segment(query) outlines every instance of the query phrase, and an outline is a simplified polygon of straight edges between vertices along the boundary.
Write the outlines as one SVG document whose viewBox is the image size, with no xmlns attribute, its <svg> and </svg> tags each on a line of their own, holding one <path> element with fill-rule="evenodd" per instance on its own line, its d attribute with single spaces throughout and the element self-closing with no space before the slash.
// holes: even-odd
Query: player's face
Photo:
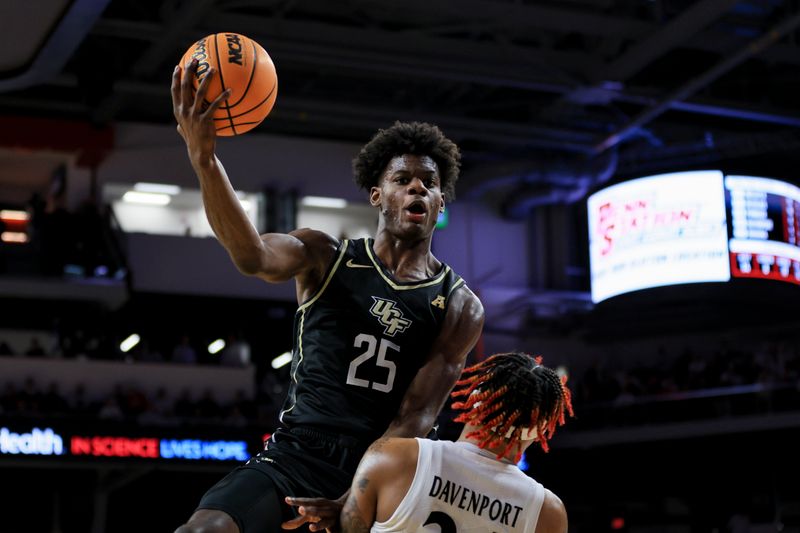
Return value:
<svg viewBox="0 0 800 533">
<path fill-rule="evenodd" d="M 433 231 L 440 211 L 444 206 L 444 198 L 441 191 L 438 166 L 429 156 L 404 155 L 395 157 L 387 164 L 378 186 L 371 189 L 370 200 L 373 206 L 380 207 L 384 225 L 388 230 L 402 238 L 416 238 L 429 236 Z"/>
</svg>

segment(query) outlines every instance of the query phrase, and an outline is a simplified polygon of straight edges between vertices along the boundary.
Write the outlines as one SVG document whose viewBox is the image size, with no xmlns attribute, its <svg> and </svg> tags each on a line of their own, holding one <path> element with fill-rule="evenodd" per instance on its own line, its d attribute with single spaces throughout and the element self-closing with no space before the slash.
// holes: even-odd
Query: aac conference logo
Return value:
<svg viewBox="0 0 800 533">
<path fill-rule="evenodd" d="M 213 460 L 220 461 L 233 460 L 244 461 L 250 458 L 245 441 L 233 441 L 189 439 L 176 439 L 141 437 L 111 436 L 70 436 L 68 450 L 64 445 L 64 438 L 51 428 L 40 429 L 34 427 L 30 433 L 16 433 L 5 427 L 0 427 L 0 454 L 19 455 L 63 455 L 97 457 L 129 457 L 147 459 Z"/>
</svg>

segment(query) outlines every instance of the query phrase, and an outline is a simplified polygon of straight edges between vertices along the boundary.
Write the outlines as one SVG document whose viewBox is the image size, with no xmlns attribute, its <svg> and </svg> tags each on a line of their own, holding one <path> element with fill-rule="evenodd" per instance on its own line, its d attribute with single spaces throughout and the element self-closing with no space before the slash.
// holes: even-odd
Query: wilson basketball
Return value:
<svg viewBox="0 0 800 533">
<path fill-rule="evenodd" d="M 198 60 L 197 75 L 193 81 L 195 91 L 210 68 L 215 68 L 216 72 L 209 81 L 209 87 L 205 99 L 207 106 L 226 89 L 230 88 L 232 92 L 228 99 L 213 113 L 217 134 L 223 136 L 240 135 L 254 128 L 264 120 L 273 108 L 277 94 L 277 75 L 275 67 L 268 53 L 255 41 L 241 34 L 235 33 L 216 33 L 205 37 L 197 41 L 186 51 L 181 60 L 181 67 L 185 68 L 194 57 Z"/>
</svg>

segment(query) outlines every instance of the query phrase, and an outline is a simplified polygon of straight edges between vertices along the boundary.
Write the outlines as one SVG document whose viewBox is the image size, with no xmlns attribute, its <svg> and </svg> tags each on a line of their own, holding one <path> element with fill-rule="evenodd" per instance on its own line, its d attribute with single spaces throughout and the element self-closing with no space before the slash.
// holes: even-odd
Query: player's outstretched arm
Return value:
<svg viewBox="0 0 800 533">
<path fill-rule="evenodd" d="M 216 133 L 212 113 L 230 96 L 228 91 L 224 92 L 207 107 L 203 104 L 210 79 L 215 75 L 215 69 L 210 68 L 194 95 L 192 81 L 197 71 L 197 61 L 193 60 L 189 65 L 175 67 L 171 88 L 174 115 L 178 123 L 177 129 L 186 143 L 190 161 L 199 179 L 205 211 L 211 227 L 221 244 L 225 247 L 234 263 L 242 273 L 260 277 L 269 282 L 282 282 L 298 276 L 302 288 L 315 286 L 324 273 L 338 243 L 335 239 L 323 233 L 310 230 L 299 230 L 290 234 L 268 234 L 261 236 L 248 218 L 239 201 L 222 164 L 215 155 Z"/>
<path fill-rule="evenodd" d="M 480 335 L 484 321 L 484 310 L 480 301 L 470 289 L 464 287 L 455 291 L 450 298 L 444 324 L 430 351 L 425 363 L 418 371 L 404 396 L 397 414 L 385 433 L 383 437 L 424 437 L 431 429 L 449 394 L 463 370 L 466 358 L 475 345 Z"/>
</svg>

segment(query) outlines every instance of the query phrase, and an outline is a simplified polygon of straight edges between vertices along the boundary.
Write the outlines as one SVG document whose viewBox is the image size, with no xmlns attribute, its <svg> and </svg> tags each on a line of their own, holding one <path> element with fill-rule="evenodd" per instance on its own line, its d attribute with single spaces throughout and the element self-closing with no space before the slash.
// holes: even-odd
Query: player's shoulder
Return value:
<svg viewBox="0 0 800 533">
<path fill-rule="evenodd" d="M 369 447 L 368 453 L 377 454 L 386 454 L 395 455 L 406 454 L 412 452 L 416 454 L 418 447 L 417 439 L 413 438 L 389 437 L 382 437 L 373 442 Z"/>
<path fill-rule="evenodd" d="M 561 499 L 549 489 L 545 488 L 545 492 L 544 499 L 536 528 L 535 533 L 566 533 L 568 528 L 568 521 L 565 507 Z"/>
<path fill-rule="evenodd" d="M 310 247 L 335 250 L 340 245 L 340 241 L 326 232 L 310 228 L 299 228 L 290 232 L 289 235 L 299 240 L 305 245 Z"/>
<path fill-rule="evenodd" d="M 394 472 L 402 471 L 412 465 L 416 465 L 419 446 L 416 439 L 412 438 L 381 438 L 372 443 L 365 454 L 365 460 L 368 461 L 373 469 L 378 469 L 390 476 Z"/>
<path fill-rule="evenodd" d="M 483 309 L 483 307 L 479 297 L 464 283 L 461 283 L 453 293 L 452 299 L 459 302 L 462 305 Z"/>
<path fill-rule="evenodd" d="M 448 303 L 448 312 L 453 313 L 455 318 L 461 319 L 465 319 L 476 322 L 482 322 L 484 315 L 484 309 L 480 298 L 465 284 L 461 284 L 450 296 Z"/>
</svg>

